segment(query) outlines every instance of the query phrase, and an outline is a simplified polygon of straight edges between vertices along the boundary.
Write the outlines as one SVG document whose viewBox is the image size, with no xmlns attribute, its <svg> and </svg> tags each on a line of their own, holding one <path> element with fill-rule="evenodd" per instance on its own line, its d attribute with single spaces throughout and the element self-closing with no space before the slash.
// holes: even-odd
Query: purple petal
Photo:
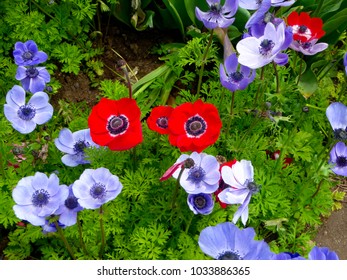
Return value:
<svg viewBox="0 0 347 280">
<path fill-rule="evenodd" d="M 23 66 L 18 66 L 15 77 L 18 80 L 22 80 L 27 77 L 27 73 L 26 75 L 27 68 Z"/>
<path fill-rule="evenodd" d="M 45 123 L 49 121 L 52 118 L 53 114 L 53 108 L 51 104 L 47 104 L 47 106 L 43 108 L 36 110 L 36 114 L 34 118 L 33 119 L 36 123 L 40 125 Z"/>
<path fill-rule="evenodd" d="M 341 129 L 345 130 L 347 126 L 347 107 L 343 104 L 339 102 L 334 102 L 329 105 L 326 110 L 326 115 L 334 131 L 336 129 Z"/>
<path fill-rule="evenodd" d="M 25 90 L 21 87 L 17 85 L 16 85 L 7 93 L 6 98 L 6 100 L 7 104 L 14 108 L 19 107 L 23 105 L 25 105 L 25 99 L 26 95 Z"/>
<path fill-rule="evenodd" d="M 36 109 L 38 109 L 46 107 L 48 103 L 49 99 L 48 95 L 44 92 L 36 92 L 36 94 L 32 96 L 28 102 L 28 104 L 30 104 Z"/>
<path fill-rule="evenodd" d="M 278 53 L 274 59 L 274 62 L 279 65 L 282 66 L 288 63 L 288 55 L 284 53 Z"/>
<path fill-rule="evenodd" d="M 14 205 L 13 208 L 14 211 L 16 216 L 20 219 L 25 220 L 31 223 L 32 225 L 37 226 L 41 226 L 45 224 L 45 217 L 39 217 L 36 215 L 34 213 L 36 209 L 35 208 L 37 207 L 31 206 L 26 206 Z"/>
</svg>

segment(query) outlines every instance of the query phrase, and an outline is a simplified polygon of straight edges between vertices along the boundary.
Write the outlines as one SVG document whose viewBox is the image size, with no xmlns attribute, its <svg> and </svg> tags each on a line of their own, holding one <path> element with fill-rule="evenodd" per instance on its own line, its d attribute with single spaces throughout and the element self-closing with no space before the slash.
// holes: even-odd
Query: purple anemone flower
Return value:
<svg viewBox="0 0 347 280">
<path fill-rule="evenodd" d="M 246 88 L 254 80 L 256 73 L 256 71 L 249 68 L 241 64 L 238 70 L 238 60 L 235 52 L 228 57 L 226 58 L 225 63 L 220 65 L 220 76 L 221 84 L 226 88 L 233 92 L 237 90 L 242 90 Z"/>
<path fill-rule="evenodd" d="M 273 61 L 283 66 L 287 60 L 287 55 L 280 52 L 286 49 L 289 45 L 291 41 L 290 37 L 287 36 L 286 31 L 286 27 L 284 23 L 279 24 L 277 28 L 273 23 L 269 22 L 265 25 L 264 35 L 258 38 L 254 37 L 248 37 L 240 40 L 236 46 L 236 48 L 239 53 L 239 63 L 248 67 L 252 69 L 256 69 L 261 67 Z"/>
<path fill-rule="evenodd" d="M 16 73 L 15 78 L 21 82 L 24 89 L 24 90 L 29 91 L 33 93 L 39 92 L 44 90 L 46 85 L 50 80 L 50 75 L 46 69 L 45 67 L 40 67 L 30 66 L 26 67 L 22 66 L 19 66 Z"/>
<path fill-rule="evenodd" d="M 329 121 L 334 132 L 334 135 L 337 140 L 347 140 L 347 107 L 343 104 L 339 102 L 333 102 L 327 107 L 326 111 L 326 115 Z"/>
<path fill-rule="evenodd" d="M 198 7 L 195 8 L 195 12 L 196 16 L 199 20 L 203 22 L 204 26 L 209 29 L 213 29 L 218 27 L 222 28 L 226 28 L 230 26 L 235 20 L 234 16 L 238 8 L 238 0 L 226 0 L 222 7 L 219 0 L 206 0 L 209 7 L 209 11 L 205 12 L 201 11 Z"/>
<path fill-rule="evenodd" d="M 68 188 L 68 196 L 65 200 L 63 204 L 60 205 L 60 206 L 54 214 L 56 215 L 60 215 L 59 220 L 60 223 L 66 226 L 71 226 L 77 223 L 77 213 L 82 210 L 84 208 L 79 205 L 78 200 L 74 194 L 72 189 L 72 185 L 71 184 Z"/>
<path fill-rule="evenodd" d="M 347 51 L 345 55 L 344 54 L 343 64 L 345 68 L 345 72 L 347 76 Z"/>
<path fill-rule="evenodd" d="M 72 133 L 69 129 L 65 128 L 60 131 L 58 138 L 54 140 L 56 147 L 61 151 L 66 154 L 61 158 L 63 163 L 68 166 L 74 167 L 80 164 L 87 164 L 91 162 L 86 159 L 86 157 L 84 150 L 89 147 L 100 147 L 92 141 L 90 134 L 90 129 L 85 129 L 77 131 Z"/>
<path fill-rule="evenodd" d="M 202 153 L 193 152 L 190 156 L 183 154 L 180 156 L 176 162 L 177 163 L 183 162 L 189 158 L 193 160 L 194 164 L 191 168 L 185 168 L 182 173 L 180 180 L 180 185 L 184 188 L 186 192 L 190 194 L 207 193 L 213 193 L 218 189 L 220 177 L 219 166 L 217 159 L 213 156 Z M 182 169 L 177 169 L 172 176 L 177 179 Z"/>
<path fill-rule="evenodd" d="M 49 97 L 45 92 L 38 92 L 30 98 L 27 104 L 25 104 L 25 98 L 26 94 L 23 88 L 17 85 L 16 85 L 6 94 L 6 102 L 7 102 L 4 106 L 4 113 L 6 117 L 11 123 L 14 129 L 18 131 L 23 134 L 26 134 L 31 132 L 35 129 L 37 124 L 41 125 L 45 123 L 50 120 L 53 114 L 53 107 L 48 103 Z"/>
<path fill-rule="evenodd" d="M 57 230 L 56 226 L 54 222 L 49 222 L 47 219 L 45 222 L 45 225 L 42 226 L 42 233 L 45 234 L 53 232 L 56 232 Z M 58 221 L 58 223 L 59 227 L 63 229 L 63 228 L 67 227 L 66 226 Z"/>
<path fill-rule="evenodd" d="M 240 206 L 234 215 L 233 219 L 233 223 L 236 223 L 241 216 L 242 223 L 245 225 L 248 219 L 248 205 L 250 201 L 253 194 L 259 192 L 259 187 L 253 182 L 253 178 L 254 174 L 253 167 L 250 161 L 245 160 L 241 160 L 232 165 L 232 167 L 227 166 L 223 166 L 221 170 L 222 177 L 223 181 L 231 187 L 228 187 L 218 194 L 218 197 L 221 202 L 228 204 L 241 204 Z"/>
<path fill-rule="evenodd" d="M 61 204 L 63 204 L 68 195 L 68 191 L 67 187 L 63 185 L 59 185 L 59 178 L 53 173 L 48 177 L 44 173 L 36 172 L 34 176 L 25 177 L 20 180 L 15 188 L 13 189 L 12 196 L 16 204 L 13 207 L 15 214 L 19 219 L 25 220 L 36 226 L 41 226 L 45 225 L 47 217 L 53 214 L 58 209 Z"/>
<path fill-rule="evenodd" d="M 15 45 L 15 49 L 13 52 L 14 59 L 16 64 L 19 66 L 31 66 L 36 65 L 42 63 L 46 61 L 48 57 L 46 53 L 42 51 L 39 51 L 37 46 L 35 42 L 31 40 L 29 40 L 25 42 L 17 42 Z"/>
<path fill-rule="evenodd" d="M 272 4 L 270 5 L 276 7 L 279 6 L 288 6 L 292 5 L 295 1 L 296 0 L 239 0 L 239 6 L 242 8 L 249 10 L 256 10 L 260 8 L 263 4 L 269 2 Z"/>
<path fill-rule="evenodd" d="M 117 176 L 112 174 L 108 169 L 102 167 L 97 169 L 86 169 L 82 174 L 79 179 L 75 181 L 72 187 L 72 191 L 77 198 L 79 205 L 87 209 L 94 209 L 98 208 L 104 204 L 116 198 L 121 191 L 123 187 L 119 180 Z"/>
<path fill-rule="evenodd" d="M 338 142 L 332 149 L 330 153 L 329 165 L 330 164 L 334 165 L 332 168 L 332 170 L 335 174 L 343 176 L 347 176 L 347 146 L 343 143 L 345 142 Z"/>
<path fill-rule="evenodd" d="M 339 258 L 337 254 L 333 251 L 326 247 L 319 247 L 315 246 L 310 252 L 308 255 L 308 259 L 311 260 L 339 260 Z"/>
<path fill-rule="evenodd" d="M 202 230 L 200 234 L 198 243 L 202 251 L 213 258 L 219 260 L 268 260 L 272 259 L 273 255 L 268 245 L 264 240 L 260 241 L 254 240 L 256 234 L 253 228 L 239 229 L 234 223 L 226 222 L 217 225 L 208 227 Z"/>
<path fill-rule="evenodd" d="M 273 260 L 307 260 L 304 257 L 300 256 L 301 255 L 297 253 L 283 252 L 282 253 L 276 254 L 273 256 Z"/>
<path fill-rule="evenodd" d="M 256 10 L 252 15 L 247 22 L 245 26 L 246 29 L 250 28 L 253 24 L 258 23 L 262 21 L 265 15 L 269 10 L 271 6 L 271 0 L 264 0 L 262 1 L 247 1 L 250 3 L 245 4 L 240 2 L 240 5 L 242 8 L 249 7 L 245 9 L 249 9 L 252 10 L 255 8 Z"/>
<path fill-rule="evenodd" d="M 305 55 L 314 55 L 318 53 L 319 52 L 321 52 L 328 48 L 328 44 L 326 43 L 319 43 L 317 44 L 318 39 L 313 39 L 313 40 L 305 42 L 302 42 L 297 40 L 293 40 L 289 47 L 290 48 L 294 50 L 302 53 Z"/>
<path fill-rule="evenodd" d="M 188 205 L 190 209 L 195 214 L 199 214 L 206 215 L 210 214 L 213 210 L 214 204 L 214 198 L 213 200 L 212 194 L 198 193 L 200 194 L 189 194 L 187 200 Z"/>
</svg>

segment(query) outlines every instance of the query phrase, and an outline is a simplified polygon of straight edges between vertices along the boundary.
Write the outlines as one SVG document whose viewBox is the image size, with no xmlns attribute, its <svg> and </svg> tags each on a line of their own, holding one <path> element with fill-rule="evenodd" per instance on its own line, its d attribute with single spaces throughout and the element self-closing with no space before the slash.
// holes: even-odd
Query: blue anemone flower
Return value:
<svg viewBox="0 0 347 280">
<path fill-rule="evenodd" d="M 287 62 L 287 55 L 281 52 L 285 50 L 289 45 L 292 39 L 289 35 L 289 31 L 286 27 L 284 22 L 280 23 L 277 27 L 271 22 L 268 22 L 265 27 L 264 31 L 264 35 L 258 38 L 254 37 L 248 37 L 240 40 L 236 46 L 236 48 L 239 53 L 239 63 L 248 67 L 252 69 L 256 69 L 268 64 L 273 61 L 278 64 L 283 65 Z"/>
<path fill-rule="evenodd" d="M 69 192 L 68 196 L 65 200 L 63 204 L 60 205 L 60 206 L 54 214 L 56 215 L 60 215 L 59 220 L 60 223 L 66 226 L 71 226 L 77 223 L 77 213 L 82 210 L 84 208 L 79 205 L 78 200 L 74 194 L 72 189 L 72 185 L 71 184 L 68 188 L 68 192 Z"/>
<path fill-rule="evenodd" d="M 206 12 L 201 11 L 198 7 L 195 8 L 195 12 L 196 16 L 199 20 L 203 22 L 204 26 L 209 29 L 213 29 L 218 27 L 222 28 L 226 28 L 230 26 L 235 20 L 234 16 L 238 8 L 238 0 L 226 0 L 222 7 L 219 0 L 206 0 L 206 1 L 210 9 Z"/>
<path fill-rule="evenodd" d="M 347 146 L 343 143 L 345 142 L 338 142 L 332 149 L 330 153 L 329 165 L 330 164 L 334 165 L 331 169 L 335 174 L 343 176 L 347 176 Z"/>
<path fill-rule="evenodd" d="M 24 89 L 24 90 L 29 91 L 33 93 L 39 92 L 44 90 L 46 85 L 50 80 L 50 75 L 46 69 L 45 67 L 40 67 L 30 66 L 26 67 L 22 66 L 19 66 L 16 73 L 15 78 L 20 81 Z"/>
<path fill-rule="evenodd" d="M 273 256 L 273 260 L 307 260 L 304 257 L 300 256 L 301 255 L 297 253 L 283 252 L 282 253 L 276 254 Z"/>
<path fill-rule="evenodd" d="M 241 160 L 233 164 L 232 167 L 227 166 L 223 166 L 221 170 L 222 178 L 224 182 L 230 186 L 226 188 L 221 192 L 218 195 L 219 200 L 224 203 L 229 204 L 241 204 L 240 206 L 234 215 L 233 219 L 233 223 L 236 223 L 241 216 L 242 223 L 245 225 L 248 219 L 248 206 L 250 201 L 253 194 L 259 191 L 259 187 L 253 182 L 253 178 L 254 174 L 253 167 L 250 161 L 245 160 Z"/>
<path fill-rule="evenodd" d="M 98 208 L 104 204 L 116 198 L 121 191 L 123 187 L 119 180 L 117 176 L 112 174 L 108 169 L 102 167 L 97 169 L 86 169 L 81 175 L 79 179 L 75 181 L 72 187 L 72 191 L 77 198 L 79 205 L 87 209 L 94 209 Z"/>
<path fill-rule="evenodd" d="M 190 158 L 194 164 L 191 168 L 185 168 L 182 173 L 179 184 L 184 188 L 186 192 L 191 194 L 206 193 L 213 193 L 218 189 L 220 177 L 219 166 L 217 159 L 213 156 L 205 153 L 201 153 L 193 152 L 190 156 L 186 154 L 182 154 L 175 163 L 180 163 Z M 177 169 L 172 176 L 177 179 L 182 169 Z"/>
<path fill-rule="evenodd" d="M 46 61 L 48 57 L 46 53 L 42 51 L 39 51 L 37 46 L 35 42 L 31 40 L 29 40 L 25 42 L 17 42 L 15 45 L 15 49 L 13 52 L 14 59 L 16 64 L 19 66 L 29 66 L 36 65 L 42 63 Z"/>
<path fill-rule="evenodd" d="M 213 210 L 214 204 L 214 200 L 212 196 L 212 194 L 198 193 L 200 194 L 189 194 L 187 200 L 188 205 L 190 209 L 195 214 L 201 214 L 206 215 L 210 214 Z"/>
<path fill-rule="evenodd" d="M 238 66 L 238 61 L 237 57 L 235 53 L 234 53 L 227 57 L 224 63 L 220 65 L 220 80 L 222 85 L 226 88 L 233 92 L 237 90 L 242 90 L 246 88 L 254 80 L 256 73 L 256 71 L 249 68 L 243 65 Z"/>
<path fill-rule="evenodd" d="M 347 107 L 343 104 L 339 102 L 333 102 L 327 107 L 326 111 L 326 115 L 329 121 L 334 132 L 334 135 L 337 140 L 347 140 Z"/>
<path fill-rule="evenodd" d="M 37 124 L 41 125 L 45 123 L 50 120 L 53 114 L 53 109 L 52 105 L 48 103 L 49 97 L 45 92 L 38 92 L 30 98 L 27 104 L 25 102 L 25 98 L 26 94 L 23 88 L 17 85 L 16 85 L 6 94 L 6 102 L 7 102 L 4 106 L 4 113 L 6 117 L 11 123 L 14 129 L 18 131 L 23 134 L 26 134 L 31 132 L 35 129 Z"/>
<path fill-rule="evenodd" d="M 87 164 L 91 162 L 86 159 L 86 157 L 84 150 L 89 147 L 100 147 L 92 141 L 90 134 L 90 129 L 85 129 L 77 131 L 73 133 L 67 128 L 65 128 L 60 131 L 58 138 L 54 140 L 55 144 L 58 149 L 66 154 L 61 158 L 63 163 L 68 166 L 74 167 L 80 164 Z"/>
<path fill-rule="evenodd" d="M 315 246 L 310 252 L 308 255 L 308 259 L 311 260 L 339 260 L 339 258 L 337 254 L 333 251 L 326 247 L 319 247 Z"/>
<path fill-rule="evenodd" d="M 21 179 L 13 190 L 12 196 L 16 204 L 13 207 L 15 214 L 19 219 L 25 220 L 36 226 L 41 226 L 45 225 L 47 217 L 53 214 L 58 209 L 61 204 L 63 204 L 68 195 L 68 191 L 67 187 L 63 185 L 59 185 L 59 178 L 53 173 L 48 177 L 44 173 L 36 172 L 34 176 L 25 177 Z"/>
<path fill-rule="evenodd" d="M 273 258 L 274 253 L 272 253 L 268 245 L 264 240 L 260 241 L 254 240 L 256 234 L 253 228 L 239 229 L 234 223 L 226 222 L 214 226 L 210 226 L 202 230 L 200 234 L 198 243 L 202 251 L 213 258 L 219 260 L 268 260 Z"/>
</svg>

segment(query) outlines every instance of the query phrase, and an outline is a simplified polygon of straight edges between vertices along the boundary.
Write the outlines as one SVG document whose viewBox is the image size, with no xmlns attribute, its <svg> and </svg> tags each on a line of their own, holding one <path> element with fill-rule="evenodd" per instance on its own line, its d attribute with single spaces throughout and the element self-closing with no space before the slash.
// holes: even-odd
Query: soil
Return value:
<svg viewBox="0 0 347 280">
<path fill-rule="evenodd" d="M 180 35 L 172 32 L 170 33 L 153 30 L 137 32 L 130 28 L 117 24 L 110 29 L 107 36 L 103 41 L 103 46 L 105 50 L 102 60 L 105 66 L 102 79 L 123 80 L 113 72 L 116 71 L 121 76 L 122 72 L 116 69 L 115 65 L 120 59 L 113 50 L 120 54 L 132 69 L 137 72 L 136 76 L 138 80 L 164 63 L 158 59 L 158 55 L 153 54 L 151 50 L 160 44 L 181 41 Z M 346 208 L 347 200 L 342 203 L 343 208 L 332 213 L 330 217 L 323 219 L 323 224 L 319 229 L 315 240 L 317 245 L 321 247 L 327 247 L 339 254 L 339 258 L 347 260 L 347 210 Z M 81 72 L 76 76 L 72 74 L 65 74 L 61 73 L 55 76 L 63 86 L 59 90 L 59 94 L 54 95 L 52 99 L 52 105 L 57 106 L 58 99 L 63 99 L 69 102 L 76 102 L 85 101 L 92 107 L 97 101 L 98 89 L 90 87 L 90 81 L 87 75 Z"/>
</svg>

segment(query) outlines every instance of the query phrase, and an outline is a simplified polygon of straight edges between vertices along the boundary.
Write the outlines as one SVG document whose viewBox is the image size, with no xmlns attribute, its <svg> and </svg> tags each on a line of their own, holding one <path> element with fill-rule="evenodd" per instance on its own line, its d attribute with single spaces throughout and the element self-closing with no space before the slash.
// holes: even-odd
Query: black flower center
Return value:
<svg viewBox="0 0 347 280">
<path fill-rule="evenodd" d="M 33 119 L 35 116 L 36 112 L 35 108 L 28 104 L 29 105 L 24 105 L 20 106 L 20 107 L 17 112 L 19 118 L 20 118 L 26 121 Z"/>
<path fill-rule="evenodd" d="M 221 8 L 220 4 L 216 3 L 212 4 L 210 7 L 210 11 L 213 13 L 218 14 L 220 12 Z"/>
<path fill-rule="evenodd" d="M 83 153 L 84 149 L 89 146 L 89 143 L 82 140 L 78 140 L 80 141 L 77 141 L 74 145 L 73 149 L 76 154 L 81 153 Z"/>
<path fill-rule="evenodd" d="M 107 124 L 107 130 L 113 135 L 120 135 L 124 133 L 125 133 L 129 126 L 129 122 L 127 117 L 123 115 L 118 115 L 120 116 L 112 116 L 109 120 Z"/>
<path fill-rule="evenodd" d="M 204 119 L 201 117 L 197 115 L 188 119 L 186 123 L 185 124 L 185 129 L 188 135 L 188 137 L 199 137 L 206 132 L 207 125 Z"/>
<path fill-rule="evenodd" d="M 206 173 L 203 168 L 202 168 L 199 166 L 195 166 L 189 170 L 188 176 L 187 180 L 188 180 L 194 183 L 198 183 L 202 181 Z"/>
<path fill-rule="evenodd" d="M 261 54 L 265 56 L 269 54 L 273 48 L 275 44 L 272 40 L 264 39 L 260 44 L 259 50 L 260 54 Z"/>
<path fill-rule="evenodd" d="M 239 254 L 238 252 L 226 251 L 228 252 L 224 252 L 218 256 L 217 260 L 241 260 L 243 259 Z"/>
<path fill-rule="evenodd" d="M 308 27 L 304 25 L 300 25 L 298 31 L 298 33 L 305 33 L 308 28 L 306 28 Z"/>
<path fill-rule="evenodd" d="M 78 205 L 78 201 L 77 198 L 73 196 L 69 196 L 65 201 L 64 203 L 67 208 L 71 210 L 77 207 L 78 207 L 79 203 Z"/>
<path fill-rule="evenodd" d="M 48 192 L 46 190 L 42 189 L 35 191 L 32 196 L 32 202 L 34 206 L 39 207 L 46 206 L 44 205 L 48 204 L 50 196 Z"/>
<path fill-rule="evenodd" d="M 104 197 L 106 193 L 106 186 L 100 183 L 95 183 L 92 187 L 90 191 L 91 196 L 95 199 L 100 199 Z"/>
<path fill-rule="evenodd" d="M 164 116 L 165 117 L 161 117 L 157 119 L 156 123 L 158 126 L 159 127 L 163 129 L 167 129 L 168 127 L 168 118 Z"/>
<path fill-rule="evenodd" d="M 190 169 L 191 168 L 195 165 L 194 160 L 191 158 L 187 158 L 184 163 L 184 168 Z"/>
<path fill-rule="evenodd" d="M 303 48 L 304 49 L 308 49 L 313 45 L 309 42 L 303 42 L 305 43 L 301 43 L 301 45 Z"/>
<path fill-rule="evenodd" d="M 247 187 L 251 193 L 255 193 L 258 192 L 259 188 L 259 186 L 258 186 L 253 182 L 248 182 L 247 185 Z"/>
<path fill-rule="evenodd" d="M 207 202 L 207 201 L 204 195 L 200 194 L 199 194 L 194 197 L 194 204 L 196 208 L 201 209 L 202 209 L 206 206 Z"/>
<path fill-rule="evenodd" d="M 22 57 L 25 61 L 28 60 L 32 59 L 33 57 L 34 56 L 32 52 L 28 51 L 24 52 L 24 54 L 23 52 Z"/>
<path fill-rule="evenodd" d="M 237 83 L 241 81 L 244 77 L 242 73 L 238 71 L 231 73 L 229 76 L 232 82 Z"/>
<path fill-rule="evenodd" d="M 38 76 L 39 74 L 39 72 L 36 67 L 30 66 L 26 71 L 26 75 L 30 78 L 34 78 Z"/>
<path fill-rule="evenodd" d="M 344 156 L 338 156 L 336 159 L 336 165 L 339 167 L 346 167 L 347 165 L 347 158 Z"/>
<path fill-rule="evenodd" d="M 340 129 L 342 128 L 336 129 L 334 131 L 334 137 L 338 140 L 347 140 L 347 126 L 346 129 Z"/>
</svg>

